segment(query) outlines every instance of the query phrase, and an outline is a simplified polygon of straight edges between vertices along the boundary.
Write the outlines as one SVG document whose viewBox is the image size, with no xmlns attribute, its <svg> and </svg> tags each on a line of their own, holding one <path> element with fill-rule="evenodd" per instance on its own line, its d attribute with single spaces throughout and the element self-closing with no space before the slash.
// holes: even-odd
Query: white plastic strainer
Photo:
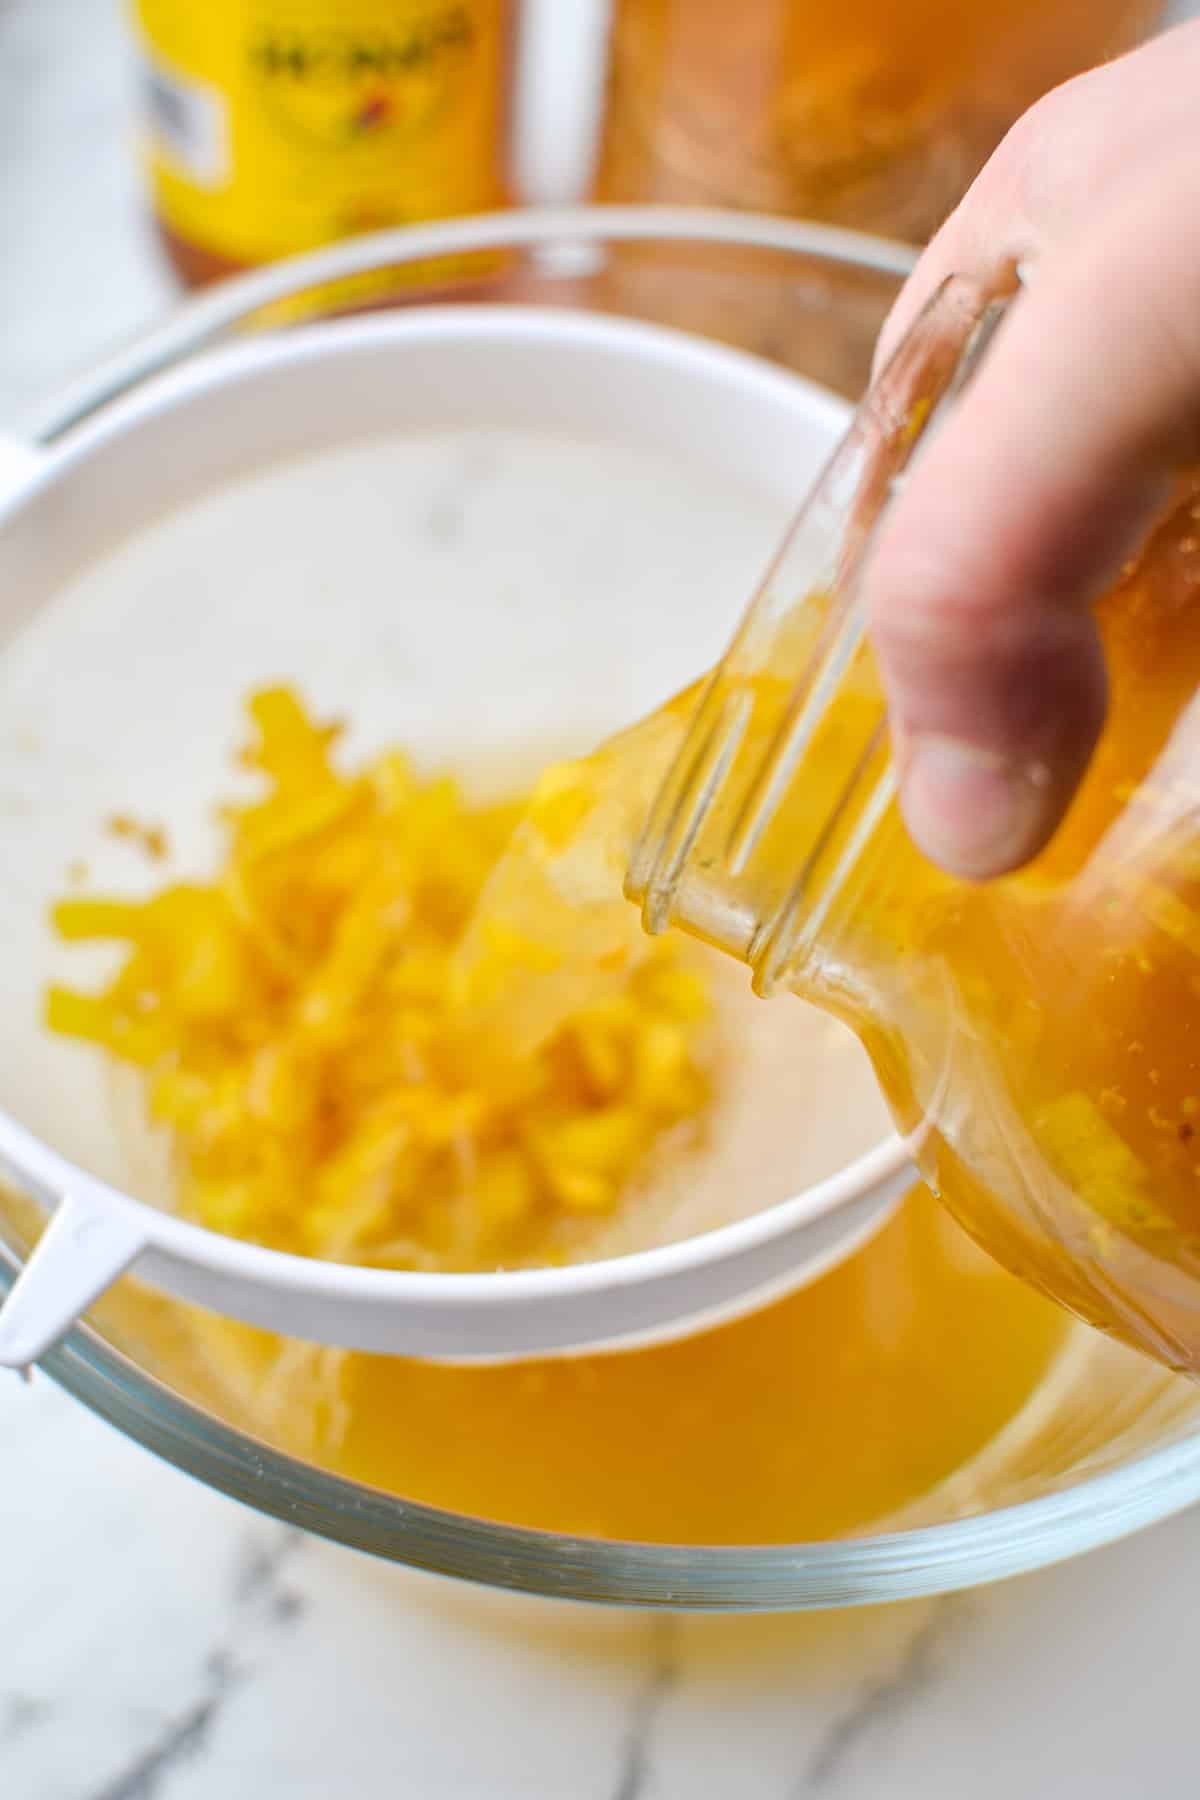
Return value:
<svg viewBox="0 0 1200 1800">
<path fill-rule="evenodd" d="M 240 694 L 262 679 L 295 679 L 323 710 L 347 711 L 367 737 L 412 742 L 430 759 L 496 757 L 540 734 L 551 751 L 582 748 L 652 705 L 717 654 L 773 536 L 845 424 L 844 404 L 807 382 L 700 338 L 608 316 L 532 308 L 446 305 L 377 314 L 219 346 L 136 384 L 116 366 L 111 399 L 50 449 L 0 442 L 0 994 L 7 1022 L 0 1062 L 0 1170 L 54 1215 L 0 1314 L 0 1365 L 28 1365 L 127 1269 L 165 1292 L 292 1336 L 364 1350 L 458 1359 L 527 1356 L 676 1335 L 810 1279 L 876 1230 L 912 1177 L 902 1146 L 887 1137 L 862 1064 L 846 1063 L 845 1109 L 858 1113 L 859 1155 L 736 1222 L 653 1248 L 567 1268 L 464 1275 L 377 1271 L 290 1256 L 217 1235 L 170 1214 L 133 1173 L 98 1059 L 38 1028 L 38 998 L 52 959 L 44 908 L 104 811 L 130 805 L 182 829 L 184 853 L 205 857 L 205 805 L 219 788 Z M 405 258 L 569 235 L 576 216 L 442 226 L 404 238 Z M 191 309 L 190 341 L 311 272 L 275 272 Z M 609 215 L 604 233 L 684 237 L 712 223 L 657 212 Z M 163 364 L 188 335 L 176 324 L 160 340 Z M 786 1108 L 793 1132 L 806 1130 L 803 1094 Z M 399 260 L 394 236 L 373 260 Z"/>
</svg>

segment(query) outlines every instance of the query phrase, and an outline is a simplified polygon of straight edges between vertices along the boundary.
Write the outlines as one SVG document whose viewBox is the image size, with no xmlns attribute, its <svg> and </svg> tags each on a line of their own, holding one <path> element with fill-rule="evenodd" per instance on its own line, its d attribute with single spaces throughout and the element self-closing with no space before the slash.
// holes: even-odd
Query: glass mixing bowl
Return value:
<svg viewBox="0 0 1200 1800">
<path fill-rule="evenodd" d="M 177 1307 L 126 1279 L 44 1360 L 47 1373 L 120 1430 L 215 1487 L 285 1521 L 400 1562 L 531 1592 L 613 1602 L 753 1610 L 842 1605 L 946 1591 L 1035 1567 L 1100 1544 L 1178 1509 L 1200 1494 L 1200 1407 L 1194 1388 L 1081 1328 L 1073 1328 L 1033 1397 L 985 1449 L 912 1506 L 858 1536 L 789 1545 L 693 1546 L 618 1542 L 515 1528 L 417 1503 L 346 1480 L 265 1440 L 190 1351 Z M 243 361 L 296 326 L 353 340 L 354 322 L 324 316 L 404 302 L 573 308 L 692 332 L 853 399 L 865 384 L 875 332 L 911 260 L 906 249 L 847 233 L 765 218 L 649 209 L 594 209 L 467 221 L 368 239 L 233 282 L 200 300 L 65 395 L 34 424 L 34 444 L 88 447 L 131 402 L 150 417 L 192 384 L 202 428 L 206 355 L 232 342 Z M 184 698 L 163 693 L 162 668 L 180 666 L 180 644 L 144 636 L 146 618 L 113 584 L 87 658 L 91 705 L 110 703 L 112 741 L 97 752 L 94 724 L 66 739 L 51 820 L 87 802 L 88 764 L 122 767 L 113 743 L 139 741 L 130 719 L 115 714 L 139 689 L 163 716 Z M 283 570 L 306 551 L 287 542 L 296 501 L 254 486 L 259 474 L 313 451 L 314 416 L 296 407 L 283 364 L 263 354 L 257 411 L 204 452 L 209 487 L 247 485 L 251 509 L 241 523 Z M 207 586 L 203 516 L 177 569 L 191 572 L 197 618 L 221 617 L 237 682 L 260 679 L 272 630 L 237 632 L 216 578 Z M 134 500 L 114 453 L 82 512 L 54 517 L 54 536 L 65 548 L 83 530 L 118 540 Z M 741 570 L 736 545 L 710 558 L 714 583 L 684 673 L 721 645 L 745 591 L 723 592 Z M 37 1076 L 44 1047 L 31 1043 L 20 1072 L 41 1132 L 67 1139 L 84 1127 L 69 1100 Z M 0 1281 L 10 1284 L 39 1228 L 39 1213 L 17 1184 L 1 1201 Z M 357 380 L 363 442 L 387 436 L 390 401 L 348 357 L 324 397 L 331 417 Z M 779 464 L 778 445 L 724 445 L 727 466 L 760 459 L 760 481 L 794 503 L 813 471 Z M 609 702 L 617 718 L 630 717 L 681 671 L 656 658 Z M 388 493 L 328 512 L 329 528 L 358 533 L 358 554 L 388 515 Z M 454 492 L 435 483 L 423 494 L 433 554 L 452 545 L 460 528 Z M 7 880 L 28 887 L 30 919 L 45 896 L 36 829 L 11 859 Z M 591 740 L 614 721 L 612 712 L 575 717 L 570 705 L 552 727 Z M 366 696 L 380 726 L 403 738 L 405 722 L 391 720 L 384 643 L 379 690 Z M 26 754 L 38 725 L 9 711 L 6 755 Z M 3 986 L 11 1020 L 23 977 L 10 948 Z M 357 617 L 353 596 L 339 597 L 331 575 L 329 618 Z M 171 514 L 173 469 L 155 471 L 159 510 Z M 783 520 L 748 499 L 749 516 L 768 534 Z M 497 728 L 492 712 L 478 711 L 481 748 Z M 9 445 L 0 473 L 19 471 L 22 449 Z M 371 496 L 353 477 L 353 455 L 342 493 Z M 324 515 L 301 532 L 310 552 Z M 329 663 L 337 665 L 337 632 L 328 632 Z M 564 644 L 582 621 L 563 617 Z M 164 767 L 165 796 L 181 774 Z M 68 714 L 82 689 L 61 697 Z M 685 560 L 675 577 L 698 579 Z M 528 686 L 546 674 L 533 661 Z M 437 423 L 436 387 L 427 401 Z"/>
</svg>

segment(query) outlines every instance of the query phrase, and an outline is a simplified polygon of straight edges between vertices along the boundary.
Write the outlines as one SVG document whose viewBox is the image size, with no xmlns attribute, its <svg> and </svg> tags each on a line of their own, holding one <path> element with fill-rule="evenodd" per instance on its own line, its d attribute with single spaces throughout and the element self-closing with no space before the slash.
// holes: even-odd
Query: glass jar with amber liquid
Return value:
<svg viewBox="0 0 1200 1800">
<path fill-rule="evenodd" d="M 921 1174 L 967 1228 L 995 1257 L 1078 1315 L 1173 1368 L 1200 1374 L 1200 477 L 1187 473 L 1148 544 L 1096 609 L 1112 686 L 1108 723 L 1079 794 L 1050 846 L 1021 874 L 979 886 L 940 873 L 914 849 L 899 815 L 881 690 L 856 594 L 877 525 L 910 458 L 942 414 L 1006 306 L 953 279 L 925 312 L 873 392 L 789 537 L 725 657 L 695 700 L 678 700 L 619 752 L 626 765 L 644 767 L 651 748 L 663 777 L 629 866 L 628 889 L 652 931 L 676 923 L 751 964 L 760 991 L 792 990 L 838 1014 L 860 1035 Z"/>
<path fill-rule="evenodd" d="M 133 0 L 141 67 L 142 147 L 157 223 L 177 272 L 193 284 L 374 229 L 485 210 L 504 203 L 513 0 L 205 0 Z"/>
<path fill-rule="evenodd" d="M 1049 88 L 1137 42 L 1162 11 L 1156 0 L 858 0 L 615 0 L 606 122 L 596 196 L 609 201 L 647 200 L 732 206 L 803 216 L 920 242 L 941 222 L 1014 120 Z"/>
</svg>

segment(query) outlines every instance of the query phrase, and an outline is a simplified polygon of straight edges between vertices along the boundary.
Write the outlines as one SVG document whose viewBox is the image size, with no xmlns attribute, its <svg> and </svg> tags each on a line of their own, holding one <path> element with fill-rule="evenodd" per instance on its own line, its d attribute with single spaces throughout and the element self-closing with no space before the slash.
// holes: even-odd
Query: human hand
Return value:
<svg viewBox="0 0 1200 1800">
<path fill-rule="evenodd" d="M 867 574 L 866 599 L 891 716 L 904 812 L 912 837 L 933 861 L 976 880 L 1019 867 L 1047 842 L 1079 784 L 1104 719 L 1106 678 L 1090 605 L 1143 535 L 1181 466 L 1200 454 L 1200 27 L 1188 24 L 1053 92 L 1019 121 L 916 266 L 881 334 L 878 366 L 941 281 L 954 271 L 988 282 L 1015 260 L 1028 272 L 1028 288 L 1001 327 L 976 377 L 917 465 L 890 516 Z"/>
</svg>

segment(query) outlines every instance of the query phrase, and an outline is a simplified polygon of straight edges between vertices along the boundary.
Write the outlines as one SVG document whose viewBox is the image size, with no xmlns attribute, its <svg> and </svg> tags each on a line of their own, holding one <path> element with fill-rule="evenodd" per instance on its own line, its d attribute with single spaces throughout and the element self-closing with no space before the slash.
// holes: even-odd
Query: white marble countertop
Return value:
<svg viewBox="0 0 1200 1800">
<path fill-rule="evenodd" d="M 1108 1800 L 1192 1792 L 1196 1752 L 1191 1710 L 1200 1662 L 1200 1615 L 1193 1589 L 1200 1558 L 1200 1511 L 1058 1570 L 965 1596 L 851 1614 L 750 1620 L 638 1615 L 523 1600 L 414 1575 L 290 1533 L 160 1465 L 40 1378 L 0 1385 L 0 1794 L 25 1800 L 505 1800 L 842 1800 L 1009 1800 L 1012 1795 Z M 125 149 L 125 66 L 115 0 L 0 0 L 0 424 L 167 306 L 173 291 L 153 252 Z"/>
</svg>

